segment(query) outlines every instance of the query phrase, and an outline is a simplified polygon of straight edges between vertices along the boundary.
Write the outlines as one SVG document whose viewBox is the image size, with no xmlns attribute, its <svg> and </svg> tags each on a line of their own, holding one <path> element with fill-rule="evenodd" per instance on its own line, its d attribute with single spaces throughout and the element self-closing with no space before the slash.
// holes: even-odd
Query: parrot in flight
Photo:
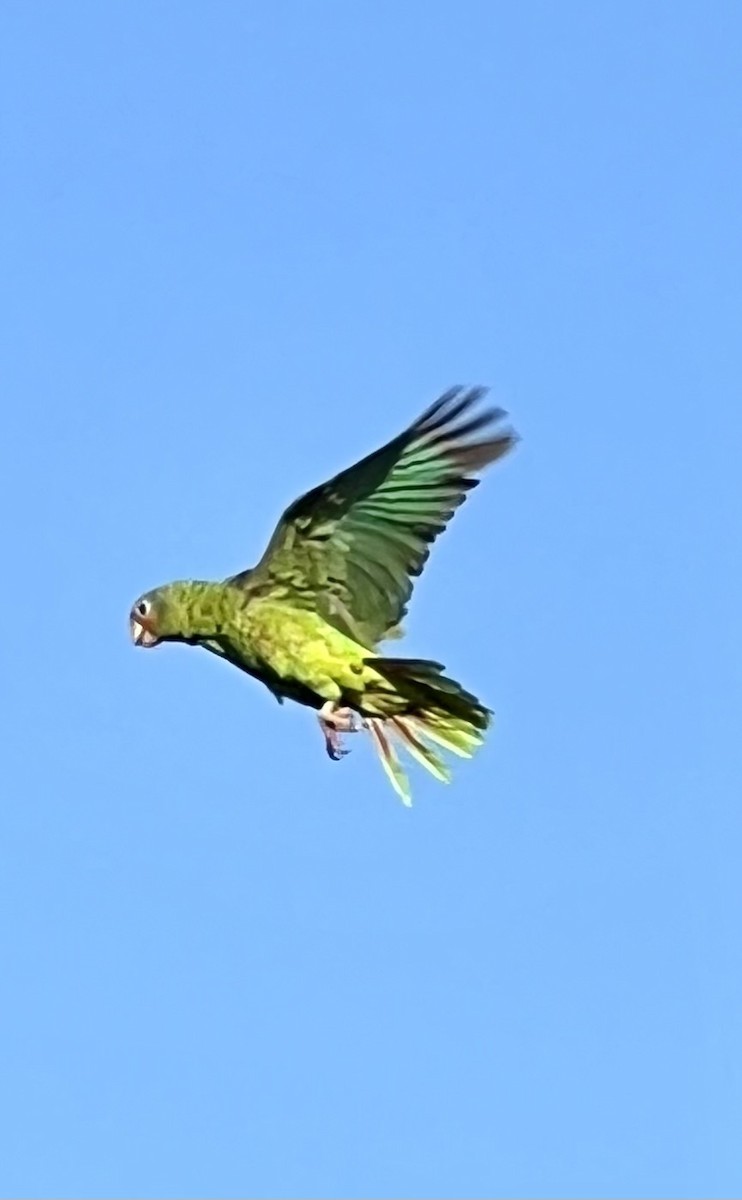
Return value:
<svg viewBox="0 0 742 1200">
<path fill-rule="evenodd" d="M 517 439 L 502 410 L 477 407 L 487 389 L 454 387 L 445 393 L 402 433 L 355 465 L 300 497 L 285 510 L 258 565 L 219 582 L 189 580 L 167 583 L 143 594 L 130 609 L 130 632 L 134 645 L 151 648 L 165 642 L 182 642 L 204 648 L 262 682 L 282 704 L 285 697 L 317 710 L 328 756 L 337 760 L 345 754 L 341 735 L 368 730 L 392 786 L 406 805 L 411 803 L 409 783 L 396 751 L 400 745 L 436 778 L 447 783 L 450 770 L 436 747 L 468 758 L 481 743 L 493 714 L 474 696 L 444 674 L 444 666 L 434 661 L 383 656 L 378 645 L 386 639 L 399 637 L 415 579 L 422 572 L 433 542 L 479 480 L 474 476 L 510 451 Z"/>
</svg>

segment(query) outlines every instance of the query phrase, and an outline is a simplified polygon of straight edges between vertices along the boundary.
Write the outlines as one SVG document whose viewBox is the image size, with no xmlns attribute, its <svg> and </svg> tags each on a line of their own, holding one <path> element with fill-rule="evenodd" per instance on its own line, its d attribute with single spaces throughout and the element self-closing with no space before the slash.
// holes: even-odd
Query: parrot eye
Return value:
<svg viewBox="0 0 742 1200">
<path fill-rule="evenodd" d="M 139 615 L 144 616 L 148 614 L 150 607 L 149 602 L 145 600 L 141 600 L 136 606 L 136 610 Z"/>
</svg>

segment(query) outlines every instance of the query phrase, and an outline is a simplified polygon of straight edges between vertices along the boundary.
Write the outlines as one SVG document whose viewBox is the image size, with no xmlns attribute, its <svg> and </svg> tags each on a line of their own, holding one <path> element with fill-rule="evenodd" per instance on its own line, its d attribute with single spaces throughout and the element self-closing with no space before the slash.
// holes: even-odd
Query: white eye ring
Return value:
<svg viewBox="0 0 742 1200">
<path fill-rule="evenodd" d="M 150 603 L 146 599 L 142 599 L 137 603 L 136 608 L 137 613 L 141 616 L 146 617 L 150 610 Z"/>
</svg>

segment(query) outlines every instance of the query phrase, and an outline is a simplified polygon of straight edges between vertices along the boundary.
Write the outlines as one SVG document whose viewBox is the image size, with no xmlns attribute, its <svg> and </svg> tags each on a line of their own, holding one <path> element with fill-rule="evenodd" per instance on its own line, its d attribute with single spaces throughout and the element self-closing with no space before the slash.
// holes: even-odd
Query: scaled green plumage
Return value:
<svg viewBox="0 0 742 1200">
<path fill-rule="evenodd" d="M 432 543 L 478 480 L 472 475 L 504 455 L 516 442 L 512 431 L 496 427 L 506 415 L 500 410 L 474 410 L 485 389 L 453 389 L 446 393 L 408 429 L 367 458 L 301 497 L 285 511 L 258 566 L 218 583 L 186 581 L 165 585 L 143 595 L 130 610 L 131 633 L 137 645 L 154 646 L 165 640 L 200 645 L 262 681 L 281 702 L 286 697 L 319 710 L 329 756 L 341 757 L 340 733 L 368 728 L 390 781 L 405 803 L 410 803 L 409 785 L 394 748 L 395 739 L 439 780 L 449 780 L 449 769 L 431 743 L 467 758 L 481 742 L 491 714 L 478 700 L 445 676 L 439 663 L 378 656 L 378 643 L 398 635 L 416 577 L 422 571 Z"/>
</svg>

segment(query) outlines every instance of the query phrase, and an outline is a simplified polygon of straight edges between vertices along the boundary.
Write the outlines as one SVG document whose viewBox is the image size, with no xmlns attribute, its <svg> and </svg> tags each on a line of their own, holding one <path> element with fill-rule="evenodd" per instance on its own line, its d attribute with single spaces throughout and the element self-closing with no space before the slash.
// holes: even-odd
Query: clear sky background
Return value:
<svg viewBox="0 0 742 1200">
<path fill-rule="evenodd" d="M 2 14 L 2 224 L 3 761 L 0 812 L 0 1193 L 27 1196 L 723 1196 L 742 1190 L 741 716 L 740 623 L 741 10 L 737 4 L 413 2 L 9 3 Z M 256 560 L 284 504 L 396 433 L 447 386 L 488 382 L 524 439 L 516 454 L 491 473 L 439 544 L 414 597 L 405 652 L 439 658 L 499 714 L 485 749 L 445 788 L 415 769 L 415 808 L 402 808 L 362 739 L 340 765 L 327 761 L 314 720 L 207 655 L 179 647 L 136 652 L 128 641 L 127 610 L 140 591 L 177 576 L 220 577 Z"/>
</svg>

